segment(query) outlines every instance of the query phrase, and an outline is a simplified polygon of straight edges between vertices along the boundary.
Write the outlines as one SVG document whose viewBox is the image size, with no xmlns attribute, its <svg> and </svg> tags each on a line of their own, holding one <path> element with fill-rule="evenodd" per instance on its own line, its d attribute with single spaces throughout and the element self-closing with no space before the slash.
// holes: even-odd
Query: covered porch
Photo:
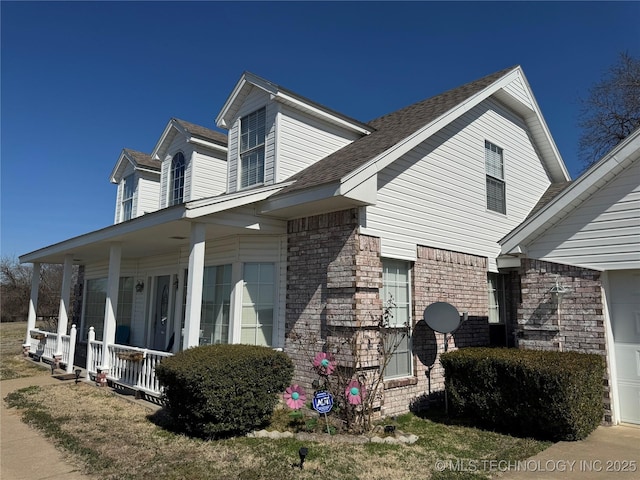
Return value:
<svg viewBox="0 0 640 480">
<path fill-rule="evenodd" d="M 162 359 L 184 349 L 210 343 L 256 343 L 280 348 L 284 346 L 284 322 L 286 259 L 286 221 L 256 215 L 254 209 L 245 205 L 248 200 L 255 200 L 255 192 L 231 203 L 215 198 L 172 207 L 58 243 L 20 257 L 20 262 L 34 264 L 27 327 L 23 349 L 25 354 L 72 372 L 79 366 L 86 368 L 90 380 L 104 380 L 158 397 L 161 392 L 155 376 L 155 367 Z M 47 263 L 62 264 L 64 268 L 56 332 L 36 328 L 40 267 Z M 83 265 L 81 316 L 70 326 L 72 275 L 73 265 Z"/>
</svg>

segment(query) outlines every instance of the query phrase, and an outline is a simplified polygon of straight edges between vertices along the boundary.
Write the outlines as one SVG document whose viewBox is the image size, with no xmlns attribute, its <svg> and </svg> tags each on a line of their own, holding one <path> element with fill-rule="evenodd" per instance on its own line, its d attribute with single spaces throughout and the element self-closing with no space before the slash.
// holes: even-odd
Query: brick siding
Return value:
<svg viewBox="0 0 640 480">
<path fill-rule="evenodd" d="M 606 356 L 605 322 L 604 322 L 600 272 L 583 268 L 546 262 L 538 260 L 524 259 L 521 271 L 521 301 L 518 308 L 517 343 L 520 348 L 572 351 L 597 354 Z M 604 418 L 605 422 L 611 422 L 611 411 L 608 371 L 605 379 Z M 551 293 L 551 289 L 556 283 L 556 278 L 561 286 L 568 288 L 559 303 Z"/>
</svg>

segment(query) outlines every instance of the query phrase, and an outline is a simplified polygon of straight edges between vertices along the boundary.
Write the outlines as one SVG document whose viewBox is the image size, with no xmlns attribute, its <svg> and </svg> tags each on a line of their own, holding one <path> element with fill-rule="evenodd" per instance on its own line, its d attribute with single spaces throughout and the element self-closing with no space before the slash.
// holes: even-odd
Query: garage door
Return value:
<svg viewBox="0 0 640 480">
<path fill-rule="evenodd" d="M 611 317 L 617 373 L 617 381 L 620 411 L 620 420 L 624 422 L 640 424 L 640 270 L 629 270 L 609 273 L 609 296 L 611 308 Z"/>
</svg>

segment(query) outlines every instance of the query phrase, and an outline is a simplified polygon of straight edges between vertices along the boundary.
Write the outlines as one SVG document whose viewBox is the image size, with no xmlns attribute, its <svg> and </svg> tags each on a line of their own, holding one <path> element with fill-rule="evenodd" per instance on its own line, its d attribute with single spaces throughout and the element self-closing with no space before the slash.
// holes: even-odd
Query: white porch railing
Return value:
<svg viewBox="0 0 640 480">
<path fill-rule="evenodd" d="M 77 333 L 76 326 L 72 325 L 69 335 L 59 335 L 53 332 L 49 332 L 35 328 L 29 331 L 29 352 L 38 357 L 54 363 L 56 362 L 56 356 L 59 356 L 58 361 L 66 366 L 66 373 L 71 373 L 73 369 L 73 364 L 75 352 L 76 337 Z"/>
<path fill-rule="evenodd" d="M 162 359 L 174 355 L 170 353 L 117 344 L 108 344 L 108 358 L 109 366 L 107 378 L 113 382 L 155 396 L 160 396 L 161 388 L 155 373 L 155 367 Z M 90 374 L 97 375 L 103 354 L 103 342 L 95 341 L 95 331 L 90 327 L 87 356 L 87 369 Z"/>
</svg>

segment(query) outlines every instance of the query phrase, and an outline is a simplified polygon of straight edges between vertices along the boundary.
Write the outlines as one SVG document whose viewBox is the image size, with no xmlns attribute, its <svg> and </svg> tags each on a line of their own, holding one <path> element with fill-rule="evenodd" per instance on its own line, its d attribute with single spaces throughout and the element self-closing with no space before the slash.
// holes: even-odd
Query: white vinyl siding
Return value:
<svg viewBox="0 0 640 480">
<path fill-rule="evenodd" d="M 209 153 L 194 151 L 192 156 L 191 167 L 187 172 L 191 180 L 191 186 L 189 200 L 195 200 L 219 195 L 225 192 L 227 185 L 227 167 L 226 154 L 222 152 L 213 152 Z"/>
<path fill-rule="evenodd" d="M 504 90 L 510 94 L 529 108 L 533 110 L 535 107 L 532 102 L 528 93 L 524 86 L 521 78 L 516 78 L 506 86 L 505 85 Z"/>
<path fill-rule="evenodd" d="M 135 216 L 138 217 L 151 212 L 158 210 L 159 206 L 160 184 L 160 174 L 154 174 L 146 172 L 139 172 L 137 192 L 136 199 L 137 199 L 135 211 Z"/>
<path fill-rule="evenodd" d="M 381 238 L 382 256 L 415 260 L 417 244 L 488 257 L 490 271 L 497 271 L 496 258 L 501 251 L 497 241 L 518 225 L 529 213 L 550 183 L 522 120 L 495 101 L 485 100 L 383 170 L 378 175 L 378 200 L 375 206 L 366 207 L 366 227 L 362 232 Z M 484 142 L 487 138 L 508 151 L 510 160 L 504 167 L 505 183 L 510 186 L 508 215 L 499 215 L 486 209 L 486 192 Z"/>
<path fill-rule="evenodd" d="M 599 270 L 612 270 L 640 268 L 640 160 L 637 160 L 602 187 L 574 210 L 528 245 L 528 255 L 533 258 Z"/>
<path fill-rule="evenodd" d="M 278 120 L 277 147 L 277 181 L 283 181 L 312 164 L 345 146 L 360 137 L 356 133 L 343 129 L 325 122 L 320 119 L 281 104 Z"/>
<path fill-rule="evenodd" d="M 380 293 L 383 306 L 388 308 L 392 316 L 388 324 L 392 328 L 388 334 L 387 343 L 392 350 L 390 358 L 384 373 L 385 379 L 389 379 L 410 376 L 412 372 L 412 364 L 411 341 L 409 334 L 409 328 L 411 324 L 411 295 L 410 266 L 409 262 L 387 259 L 383 259 L 382 288 Z M 394 333 L 393 329 L 398 329 Z"/>
</svg>

